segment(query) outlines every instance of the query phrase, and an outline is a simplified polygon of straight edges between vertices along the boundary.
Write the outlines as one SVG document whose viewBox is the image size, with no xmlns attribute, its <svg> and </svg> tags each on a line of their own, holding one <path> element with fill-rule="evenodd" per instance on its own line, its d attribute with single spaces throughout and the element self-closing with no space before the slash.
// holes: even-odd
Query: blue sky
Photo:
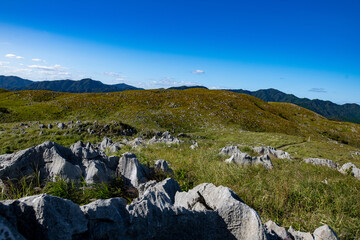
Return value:
<svg viewBox="0 0 360 240">
<path fill-rule="evenodd" d="M 108 83 L 124 82 L 138 87 L 151 88 L 198 84 L 213 88 L 239 88 L 251 90 L 273 88 L 302 97 L 325 99 L 340 103 L 351 102 L 360 103 L 360 15 L 360 0 L 305 0 L 299 1 L 277 0 L 266 0 L 243 1 L 239 0 L 209 1 L 165 1 L 161 0 L 153 1 L 85 1 L 81 0 L 73 1 L 34 1 L 21 0 L 17 1 L 1 1 L 0 26 L 0 75 L 15 75 L 33 80 L 78 79 L 88 77 Z"/>
</svg>

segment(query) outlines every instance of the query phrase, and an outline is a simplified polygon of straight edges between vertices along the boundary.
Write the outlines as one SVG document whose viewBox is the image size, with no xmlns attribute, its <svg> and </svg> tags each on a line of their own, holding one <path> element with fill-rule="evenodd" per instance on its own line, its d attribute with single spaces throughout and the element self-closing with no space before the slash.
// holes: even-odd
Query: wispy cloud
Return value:
<svg viewBox="0 0 360 240">
<path fill-rule="evenodd" d="M 38 69 L 48 71 L 60 71 L 62 70 L 62 66 L 57 64 L 52 66 L 38 65 L 30 65 L 27 67 L 34 69 Z"/>
<path fill-rule="evenodd" d="M 203 70 L 197 69 L 199 70 L 195 70 L 191 72 L 194 74 L 203 74 L 206 72 Z"/>
<path fill-rule="evenodd" d="M 45 62 L 41 59 L 37 58 L 33 58 L 32 61 L 39 62 Z"/>
<path fill-rule="evenodd" d="M 111 72 L 103 72 L 103 74 L 108 76 L 122 78 L 121 73 Z"/>
<path fill-rule="evenodd" d="M 0 61 L 0 66 L 8 65 L 10 62 L 8 62 Z"/>
<path fill-rule="evenodd" d="M 313 92 L 322 93 L 327 93 L 327 91 L 323 88 L 312 88 L 307 91 Z"/>
<path fill-rule="evenodd" d="M 24 59 L 24 57 L 15 55 L 16 54 L 7 54 L 4 56 L 8 58 L 19 59 Z"/>
</svg>

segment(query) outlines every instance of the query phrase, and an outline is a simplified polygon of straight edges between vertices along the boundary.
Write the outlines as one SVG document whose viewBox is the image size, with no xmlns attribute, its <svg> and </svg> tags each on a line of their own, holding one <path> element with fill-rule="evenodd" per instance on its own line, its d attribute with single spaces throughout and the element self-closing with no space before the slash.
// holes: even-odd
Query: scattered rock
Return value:
<svg viewBox="0 0 360 240">
<path fill-rule="evenodd" d="M 248 165 L 248 166 L 261 164 L 262 165 L 266 168 L 269 169 L 273 169 L 273 166 L 270 158 L 268 155 L 264 155 L 259 157 L 252 157 L 246 153 L 239 152 L 234 154 L 229 158 L 224 161 L 228 163 L 233 163 L 241 165 Z"/>
<path fill-rule="evenodd" d="M 51 129 L 53 128 L 53 125 L 52 124 L 48 124 L 48 127 L 46 128 Z"/>
<path fill-rule="evenodd" d="M 167 131 L 166 131 L 159 137 L 156 135 L 151 139 L 148 141 L 148 144 L 160 143 L 171 144 L 179 144 L 184 142 L 178 139 L 179 138 L 174 137 Z"/>
<path fill-rule="evenodd" d="M 167 174 L 173 175 L 174 173 L 172 169 L 170 168 L 170 164 L 165 160 L 159 160 L 155 161 L 155 170 L 158 171 L 162 171 Z"/>
<path fill-rule="evenodd" d="M 41 129 L 45 128 L 45 125 L 44 124 L 40 124 L 39 127 Z"/>
<path fill-rule="evenodd" d="M 314 240 L 314 239 L 311 233 L 307 232 L 303 232 L 294 230 L 290 225 L 290 229 L 289 227 L 288 232 L 292 235 L 294 240 Z"/>
<path fill-rule="evenodd" d="M 190 147 L 190 149 L 194 150 L 195 149 L 199 147 L 198 143 L 195 141 L 193 141 L 193 143 Z"/>
<path fill-rule="evenodd" d="M 58 123 L 57 127 L 60 129 L 63 129 L 67 126 L 63 123 Z"/>
<path fill-rule="evenodd" d="M 137 147 L 144 146 L 145 146 L 145 142 L 143 138 L 141 137 L 137 137 L 139 138 L 135 138 L 134 140 L 128 142 L 127 144 L 135 148 Z"/>
<path fill-rule="evenodd" d="M 237 153 L 241 153 L 241 152 L 238 146 L 227 146 L 229 147 L 225 147 L 221 149 L 220 148 L 220 153 L 218 154 L 223 155 L 233 155 Z"/>
<path fill-rule="evenodd" d="M 290 154 L 281 150 L 276 150 L 275 148 L 267 146 L 268 147 L 254 147 L 253 150 L 258 153 L 263 155 L 267 154 L 268 155 L 272 155 L 276 157 L 276 158 L 283 159 L 289 159 L 290 161 L 291 157 Z"/>
<path fill-rule="evenodd" d="M 337 169 L 338 167 L 338 165 L 334 162 L 332 160 L 316 158 L 308 158 L 303 161 L 306 163 L 316 165 L 325 166 L 330 168 Z"/>
</svg>

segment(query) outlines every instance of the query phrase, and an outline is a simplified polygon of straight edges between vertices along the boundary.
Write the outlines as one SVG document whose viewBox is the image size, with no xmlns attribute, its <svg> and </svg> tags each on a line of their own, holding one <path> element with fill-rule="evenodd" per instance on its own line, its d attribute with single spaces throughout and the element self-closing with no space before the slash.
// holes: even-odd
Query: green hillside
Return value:
<svg viewBox="0 0 360 240">
<path fill-rule="evenodd" d="M 175 136 L 182 132 L 182 140 L 189 142 L 171 147 L 161 144 L 135 149 L 123 148 L 118 154 L 128 151 L 134 152 L 144 164 L 152 165 L 154 160 L 165 159 L 171 163 L 175 173 L 174 177 L 184 190 L 201 183 L 207 182 L 230 187 L 250 206 L 258 212 L 264 222 L 272 220 L 286 227 L 293 226 L 296 230 L 311 231 L 323 224 L 328 224 L 336 231 L 341 239 L 360 239 L 360 181 L 351 176 L 344 175 L 332 169 L 305 164 L 302 160 L 308 157 L 315 157 L 331 159 L 340 165 L 351 161 L 360 168 L 360 156 L 353 153 L 360 152 L 360 124 L 331 121 L 311 111 L 290 103 L 268 103 L 251 96 L 227 91 L 200 89 L 186 90 L 145 90 L 95 94 L 62 93 L 45 91 L 0 92 L 0 139 L 1 153 L 9 153 L 50 140 L 68 146 L 79 140 L 86 142 L 100 142 L 104 136 L 111 137 L 115 142 L 140 136 L 151 138 L 155 132 L 168 130 Z M 241 150 L 254 155 L 249 146 L 270 146 L 287 151 L 292 155 L 293 160 L 272 159 L 274 169 L 269 171 L 261 167 L 247 167 L 225 164 L 226 157 L 218 155 L 219 148 L 239 143 Z M 115 122 L 126 124 L 137 129 L 137 134 L 126 137 L 116 134 Z M 57 129 L 56 122 L 79 121 L 83 123 L 85 131 L 79 132 L 78 128 Z M 85 129 L 96 125 L 102 127 L 108 125 L 110 130 L 105 133 L 99 131 L 92 135 Z M 194 151 L 190 149 L 189 139 L 197 141 L 200 147 Z M 45 125 L 50 123 L 54 125 L 54 129 L 40 129 L 38 121 Z"/>
</svg>

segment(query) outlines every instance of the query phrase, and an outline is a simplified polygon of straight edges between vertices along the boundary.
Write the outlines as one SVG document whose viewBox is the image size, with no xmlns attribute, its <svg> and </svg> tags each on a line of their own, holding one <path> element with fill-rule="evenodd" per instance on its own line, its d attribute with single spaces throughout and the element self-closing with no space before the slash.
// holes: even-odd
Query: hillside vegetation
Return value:
<svg viewBox="0 0 360 240">
<path fill-rule="evenodd" d="M 315 157 L 331 159 L 340 165 L 351 161 L 360 168 L 360 137 L 360 124 L 331 121 L 313 112 L 290 103 L 268 103 L 248 95 L 219 90 L 190 89 L 186 90 L 148 90 L 93 94 L 62 93 L 45 91 L 0 92 L 0 138 L 1 154 L 9 153 L 50 140 L 68 146 L 79 140 L 86 142 L 100 142 L 104 136 L 111 137 L 114 142 L 139 136 L 150 139 L 156 131 L 169 131 L 174 135 L 182 133 L 182 138 L 186 143 L 178 145 L 157 144 L 143 148 L 122 148 L 117 155 L 130 151 L 135 153 L 143 164 L 152 165 L 154 160 L 164 159 L 170 162 L 175 172 L 175 177 L 184 191 L 204 182 L 209 182 L 230 187 L 250 206 L 258 212 L 264 222 L 272 220 L 283 226 L 293 226 L 296 230 L 311 231 L 323 224 L 328 224 L 335 230 L 341 239 L 360 239 L 360 181 L 351 176 L 344 175 L 333 169 L 305 164 L 302 160 L 308 157 Z M 272 158 L 274 169 L 269 171 L 262 167 L 245 167 L 224 163 L 225 157 L 219 155 L 219 148 L 230 145 L 239 145 L 241 150 L 254 155 L 249 146 L 270 146 L 287 151 L 292 155 L 292 160 L 287 160 Z M 58 129 L 55 124 L 59 122 L 78 121 L 88 126 L 101 125 L 109 125 L 110 131 L 106 133 L 96 132 L 92 134 L 86 131 L 79 132 L 77 128 Z M 112 127 L 114 122 L 126 124 L 137 129 L 135 136 L 118 136 Z M 45 125 L 50 123 L 54 125 L 53 129 L 40 129 L 38 121 Z M 191 140 L 197 141 L 200 147 L 195 150 L 189 149 Z"/>
</svg>

